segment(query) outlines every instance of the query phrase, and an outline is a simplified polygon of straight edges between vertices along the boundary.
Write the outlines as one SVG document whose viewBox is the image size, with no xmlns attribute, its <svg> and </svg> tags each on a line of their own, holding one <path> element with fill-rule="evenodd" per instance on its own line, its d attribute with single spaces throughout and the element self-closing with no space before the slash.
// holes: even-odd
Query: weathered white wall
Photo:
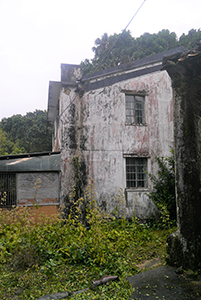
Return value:
<svg viewBox="0 0 201 300">
<path fill-rule="evenodd" d="M 84 93 L 83 98 L 76 97 L 75 88 L 70 88 L 70 93 L 61 92 L 60 101 L 60 105 L 61 113 L 74 98 L 73 105 L 62 114 L 60 123 L 61 127 L 62 170 L 62 187 L 63 195 L 68 194 L 71 184 L 71 178 L 72 170 L 71 161 L 73 156 L 80 156 L 86 165 L 86 171 L 87 179 L 93 178 L 95 183 L 98 204 L 110 212 L 114 210 L 118 201 L 114 198 L 120 188 L 125 192 L 125 199 L 126 207 L 124 212 L 130 218 L 135 210 L 138 217 L 142 218 L 146 218 L 154 213 L 154 206 L 149 200 L 146 194 L 151 188 L 150 181 L 147 189 L 126 190 L 126 185 L 125 162 L 124 154 L 132 154 L 149 157 L 148 162 L 148 172 L 156 174 L 157 170 L 157 165 L 155 162 L 155 156 L 165 156 L 170 155 L 170 147 L 173 142 L 172 92 L 171 81 L 166 71 L 161 71 L 119 82 L 113 85 Z M 134 125 L 130 126 L 125 124 L 125 94 L 122 90 L 141 92 L 146 92 L 145 103 L 146 125 Z"/>
</svg>

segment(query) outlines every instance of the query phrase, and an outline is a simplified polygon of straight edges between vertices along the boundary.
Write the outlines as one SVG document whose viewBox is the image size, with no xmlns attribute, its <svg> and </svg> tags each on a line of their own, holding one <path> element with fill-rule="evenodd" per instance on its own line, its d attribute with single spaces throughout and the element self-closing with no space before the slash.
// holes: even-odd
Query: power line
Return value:
<svg viewBox="0 0 201 300">
<path fill-rule="evenodd" d="M 147 0 L 144 0 L 140 6 L 131 19 L 122 32 L 110 48 L 99 64 L 97 66 L 94 71 L 90 77 L 87 81 L 90 81 L 95 73 L 96 71 L 104 61 L 109 54 L 112 50 L 116 44 L 122 36 L 123 34 L 126 30 L 137 14 L 145 2 Z"/>
<path fill-rule="evenodd" d="M 105 60 L 116 44 L 122 36 L 123 34 L 131 23 L 138 13 L 142 7 L 146 0 L 143 0 L 143 1 L 131 19 L 126 26 L 122 31 L 122 32 L 118 37 L 111 47 L 110 48 L 106 54 L 103 58 L 95 68 L 93 72 L 87 81 L 85 81 L 84 86 L 83 84 L 82 90 L 84 90 L 84 88 L 89 81 L 90 83 L 90 81 L 96 72 L 97 70 Z M 59 117 L 67 110 L 77 97 L 79 95 L 75 95 L 75 96 L 72 101 L 71 100 L 69 104 L 63 111 L 59 116 Z"/>
</svg>

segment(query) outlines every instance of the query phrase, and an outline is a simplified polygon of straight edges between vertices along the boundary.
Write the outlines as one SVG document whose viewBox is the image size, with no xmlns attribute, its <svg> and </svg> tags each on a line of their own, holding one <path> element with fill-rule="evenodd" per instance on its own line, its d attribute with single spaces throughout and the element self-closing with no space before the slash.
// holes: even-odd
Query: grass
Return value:
<svg viewBox="0 0 201 300">
<path fill-rule="evenodd" d="M 29 209 L 25 208 L 22 211 L 17 208 L 0 214 L 0 299 L 36 299 L 41 296 L 59 292 L 70 291 L 70 292 L 88 288 L 85 292 L 70 297 L 69 299 L 129 299 L 132 293 L 132 288 L 126 280 L 127 276 L 133 275 L 138 272 L 136 265 L 147 259 L 158 257 L 165 263 L 165 254 L 166 238 L 174 229 L 153 230 L 144 225 L 139 225 L 134 219 L 131 223 L 124 219 L 120 220 L 115 218 L 111 219 L 103 218 L 97 208 L 93 207 L 89 214 L 89 221 L 90 229 L 87 229 L 79 223 L 76 219 L 64 221 L 56 216 L 49 219 L 42 216 L 41 223 L 36 223 L 31 219 Z M 114 281 L 109 284 L 101 285 L 95 288 L 95 290 L 90 289 L 91 282 L 100 278 L 106 275 L 119 275 L 119 281 Z"/>
<path fill-rule="evenodd" d="M 41 296 L 66 291 L 71 292 L 86 289 L 83 293 L 70 296 L 69 299 L 112 299 L 129 299 L 132 293 L 132 287 L 125 278 L 139 272 L 136 265 L 150 258 L 159 257 L 165 264 L 166 242 L 167 236 L 175 229 L 151 229 L 148 225 L 139 225 L 135 218 L 130 222 L 123 218 L 119 219 L 116 210 L 114 218 L 105 214 L 96 205 L 93 182 L 91 182 L 85 191 L 84 197 L 76 201 L 72 192 L 70 215 L 65 219 L 58 215 L 50 218 L 41 215 L 40 222 L 35 223 L 31 209 L 26 207 L 22 209 L 18 207 L 11 210 L 0 211 L 0 299 L 13 300 L 36 299 Z M 91 290 L 91 282 L 107 275 L 117 275 L 120 280 L 98 286 Z M 87 227 L 81 223 L 81 207 L 86 206 L 86 217 Z M 166 228 L 169 222 L 165 216 L 158 227 Z"/>
</svg>

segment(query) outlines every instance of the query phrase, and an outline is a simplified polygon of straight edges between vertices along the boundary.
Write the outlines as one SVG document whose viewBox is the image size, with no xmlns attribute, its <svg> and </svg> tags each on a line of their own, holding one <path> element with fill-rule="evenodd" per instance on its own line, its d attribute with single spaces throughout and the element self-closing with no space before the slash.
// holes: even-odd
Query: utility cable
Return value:
<svg viewBox="0 0 201 300">
<path fill-rule="evenodd" d="M 143 0 L 143 1 L 131 19 L 126 26 L 122 31 L 122 32 L 110 48 L 106 54 L 103 58 L 95 68 L 93 72 L 89 78 L 90 79 L 87 79 L 82 87 L 82 90 L 84 90 L 84 88 L 89 81 L 90 83 L 90 81 L 98 69 L 105 60 L 116 44 L 122 36 L 123 34 L 131 23 L 138 13 L 142 7 L 146 0 Z M 75 95 L 75 96 L 72 101 L 71 100 L 69 104 L 63 111 L 59 116 L 60 117 L 69 107 L 74 101 L 77 97 L 79 95 Z"/>
<path fill-rule="evenodd" d="M 97 70 L 101 65 L 107 57 L 114 47 L 119 40 L 122 36 L 123 34 L 126 30 L 137 14 L 145 2 L 147 0 L 144 0 L 136 12 L 131 19 L 122 32 L 110 48 L 99 64 L 97 66 L 90 77 L 87 81 L 87 82 L 91 80 L 93 76 L 96 72 Z"/>
</svg>

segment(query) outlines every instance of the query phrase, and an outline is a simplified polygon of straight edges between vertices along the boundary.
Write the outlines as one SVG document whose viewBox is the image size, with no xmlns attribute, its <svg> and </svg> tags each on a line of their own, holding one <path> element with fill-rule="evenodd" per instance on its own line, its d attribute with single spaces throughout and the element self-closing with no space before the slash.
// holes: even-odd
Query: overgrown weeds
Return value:
<svg viewBox="0 0 201 300">
<path fill-rule="evenodd" d="M 42 295 L 65 291 L 73 291 L 89 287 L 92 280 L 97 279 L 105 275 L 118 275 L 120 281 L 98 287 L 94 290 L 89 289 L 84 293 L 70 299 L 129 299 L 132 289 L 125 277 L 137 273 L 136 264 L 154 256 L 160 257 L 163 262 L 165 254 L 166 237 L 171 230 L 151 230 L 145 225 L 138 224 L 136 220 L 129 222 L 124 218 L 120 219 L 106 215 L 96 206 L 93 182 L 91 182 L 85 192 L 84 197 L 79 200 L 73 208 L 73 214 L 70 213 L 67 220 L 63 220 L 59 215 L 49 218 L 41 217 L 41 222 L 35 223 L 30 209 L 25 208 L 21 209 L 15 208 L 10 211 L 0 211 L 0 299 L 11 299 L 18 294 L 21 299 L 36 299 Z M 88 226 L 83 225 L 80 220 L 80 208 L 83 201 L 87 204 L 86 215 Z"/>
<path fill-rule="evenodd" d="M 148 173 L 149 177 L 153 184 L 153 191 L 148 194 L 149 198 L 156 204 L 160 213 L 160 218 L 158 222 L 154 222 L 154 226 L 161 228 L 168 228 L 172 227 L 176 225 L 176 207 L 175 184 L 175 177 L 174 156 L 174 152 L 172 148 L 170 157 L 156 157 L 155 159 L 158 164 L 158 176 Z"/>
</svg>

